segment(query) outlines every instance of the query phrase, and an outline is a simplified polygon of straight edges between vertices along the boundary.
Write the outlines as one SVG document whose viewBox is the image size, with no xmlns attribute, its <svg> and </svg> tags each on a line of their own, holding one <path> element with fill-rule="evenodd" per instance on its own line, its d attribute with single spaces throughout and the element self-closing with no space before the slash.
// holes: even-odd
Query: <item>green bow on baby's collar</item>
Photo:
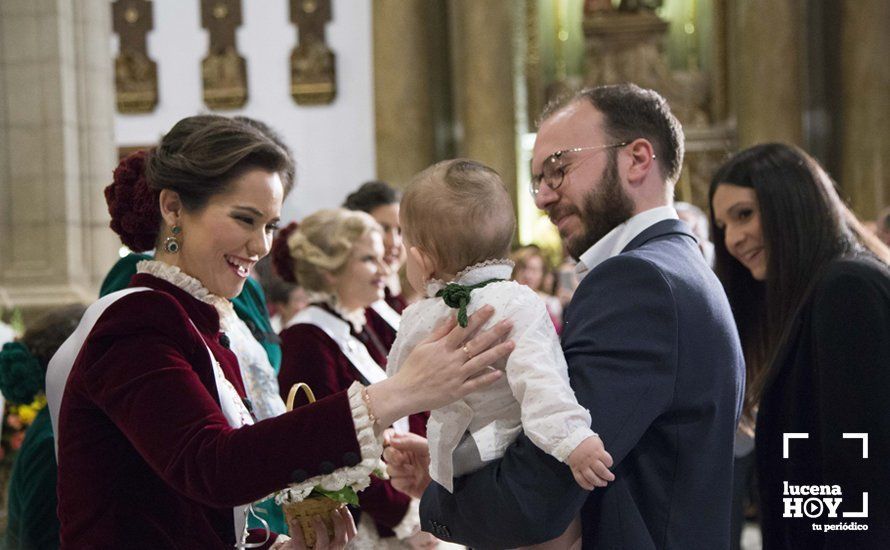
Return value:
<svg viewBox="0 0 890 550">
<path fill-rule="evenodd" d="M 452 308 L 458 309 L 458 322 L 461 327 L 466 327 L 468 323 L 467 306 L 469 304 L 471 291 L 477 289 L 481 288 L 491 283 L 506 280 L 494 278 L 472 285 L 462 285 L 455 283 L 448 283 L 436 293 L 436 297 L 440 297 L 444 299 L 445 304 Z"/>
</svg>

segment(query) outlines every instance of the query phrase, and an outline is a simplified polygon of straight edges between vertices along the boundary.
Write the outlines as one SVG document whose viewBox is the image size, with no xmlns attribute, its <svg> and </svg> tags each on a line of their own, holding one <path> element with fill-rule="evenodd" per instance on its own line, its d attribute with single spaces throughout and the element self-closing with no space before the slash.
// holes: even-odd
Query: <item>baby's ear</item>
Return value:
<svg viewBox="0 0 890 550">
<path fill-rule="evenodd" d="M 432 279 L 435 272 L 435 264 L 430 256 L 420 249 L 415 246 L 409 248 L 408 252 L 416 263 L 420 268 L 425 279 Z"/>
</svg>

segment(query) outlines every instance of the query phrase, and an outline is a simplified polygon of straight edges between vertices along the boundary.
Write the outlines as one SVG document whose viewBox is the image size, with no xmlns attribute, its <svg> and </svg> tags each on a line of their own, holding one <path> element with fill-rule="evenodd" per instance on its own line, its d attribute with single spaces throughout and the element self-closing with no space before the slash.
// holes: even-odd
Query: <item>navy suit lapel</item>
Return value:
<svg viewBox="0 0 890 550">
<path fill-rule="evenodd" d="M 680 220 L 674 219 L 667 219 L 656 223 L 646 229 L 632 240 L 621 252 L 624 253 L 638 248 L 647 242 L 655 238 L 673 234 L 688 236 L 697 243 L 697 239 L 686 224 Z"/>
<path fill-rule="evenodd" d="M 697 239 L 691 232 L 687 224 L 677 219 L 666 219 L 658 222 L 647 228 L 633 239 L 622 249 L 621 254 L 638 248 L 650 240 L 660 237 L 674 234 L 687 236 L 697 243 Z M 564 312 L 564 320 L 569 317 L 568 313 L 571 308 L 574 301 L 570 301 Z M 561 343 L 564 343 L 566 331 L 563 331 L 560 337 Z"/>
</svg>

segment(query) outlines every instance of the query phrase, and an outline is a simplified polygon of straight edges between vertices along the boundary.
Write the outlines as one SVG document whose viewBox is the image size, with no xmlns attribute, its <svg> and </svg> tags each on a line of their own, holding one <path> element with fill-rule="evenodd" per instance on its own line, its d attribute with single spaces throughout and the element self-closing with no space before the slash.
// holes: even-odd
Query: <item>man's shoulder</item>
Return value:
<svg viewBox="0 0 890 550">
<path fill-rule="evenodd" d="M 595 291 L 599 292 L 605 287 L 623 287 L 634 286 L 638 283 L 647 280 L 665 282 L 666 267 L 651 254 L 641 249 L 636 249 L 631 251 L 621 253 L 602 262 L 584 276 L 580 282 L 575 294 L 583 294 L 588 291 Z M 634 285 L 629 285 L 632 281 Z"/>
</svg>

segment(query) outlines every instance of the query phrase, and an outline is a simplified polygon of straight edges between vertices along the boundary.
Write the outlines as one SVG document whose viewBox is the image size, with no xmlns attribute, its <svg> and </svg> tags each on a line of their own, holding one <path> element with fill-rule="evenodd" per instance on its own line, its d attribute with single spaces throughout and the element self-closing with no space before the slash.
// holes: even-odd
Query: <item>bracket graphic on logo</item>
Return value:
<svg viewBox="0 0 890 550">
<path fill-rule="evenodd" d="M 809 439 L 809 433 L 803 432 L 788 432 L 783 434 L 783 459 L 789 459 L 789 443 L 791 439 Z M 842 433 L 842 439 L 862 439 L 862 459 L 869 459 L 868 446 L 868 433 L 845 433 Z M 862 509 L 858 512 L 843 512 L 843 517 L 868 517 L 868 492 L 862 492 Z"/>
</svg>

